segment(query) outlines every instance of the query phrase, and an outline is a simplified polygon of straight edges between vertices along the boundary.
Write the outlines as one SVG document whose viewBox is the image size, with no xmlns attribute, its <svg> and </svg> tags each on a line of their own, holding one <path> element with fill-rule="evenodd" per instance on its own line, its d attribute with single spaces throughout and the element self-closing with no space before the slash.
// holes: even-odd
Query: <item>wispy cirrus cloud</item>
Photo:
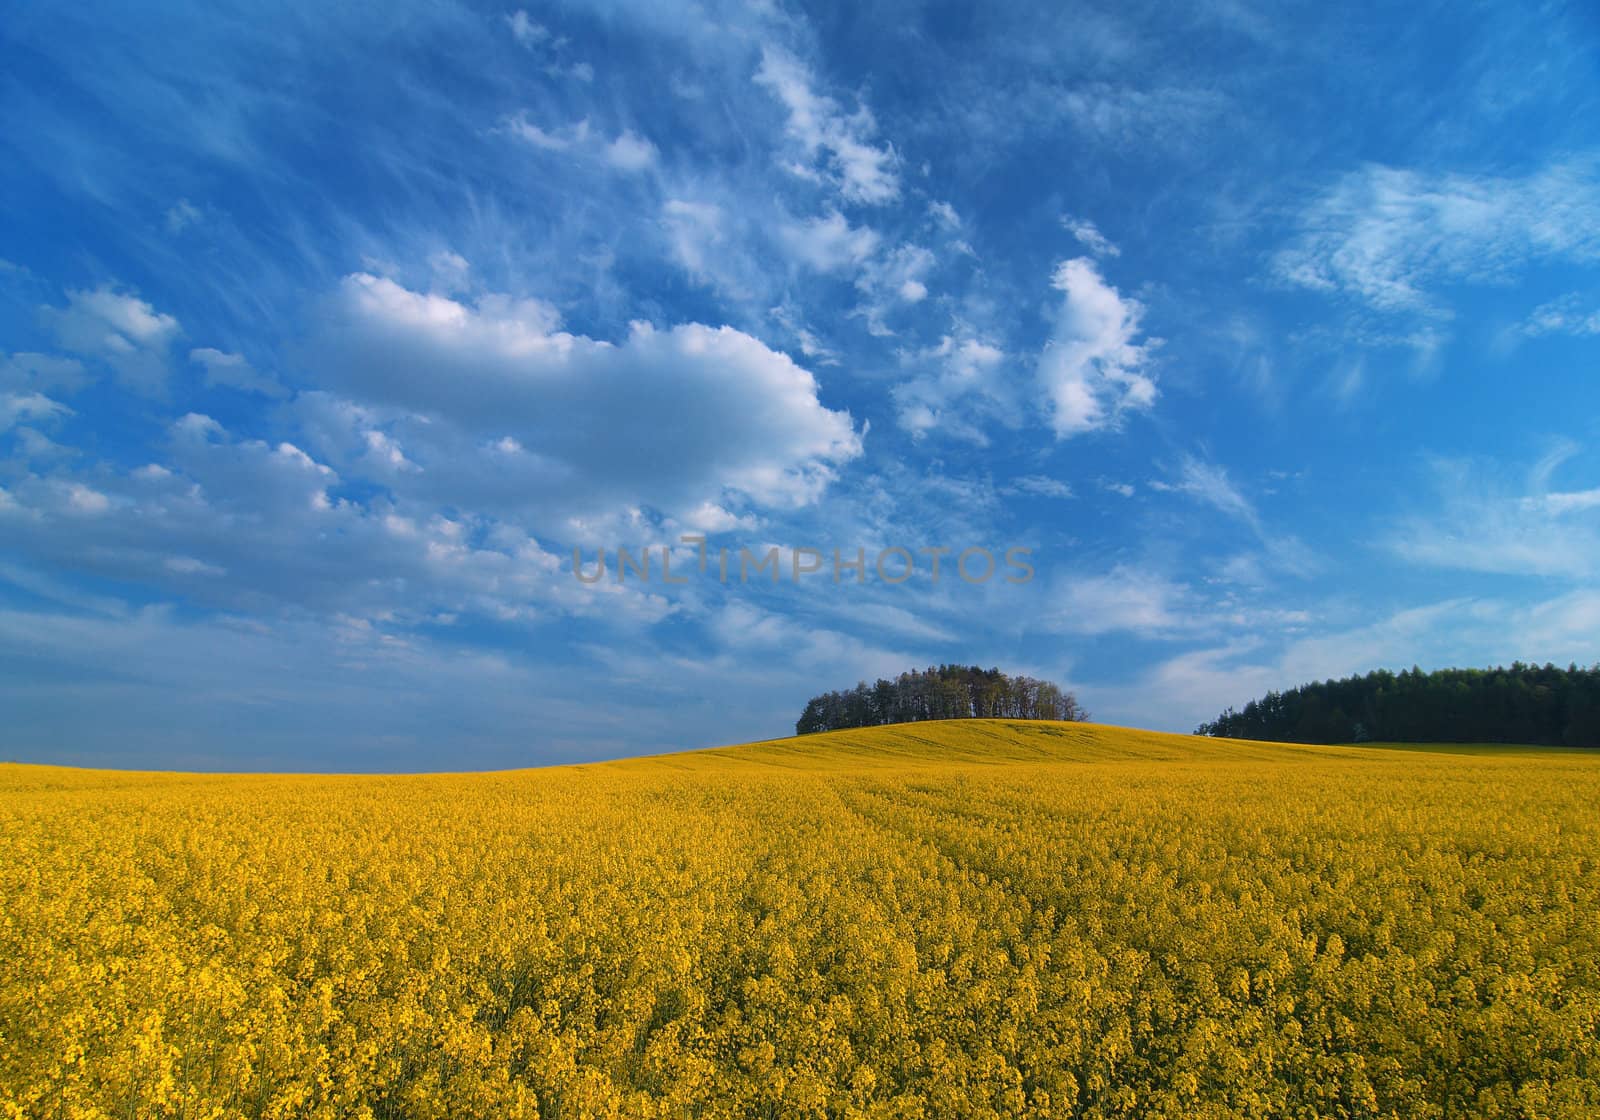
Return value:
<svg viewBox="0 0 1600 1120">
<path fill-rule="evenodd" d="M 1549 335 L 1566 335 L 1583 337 L 1600 335 L 1600 299 L 1573 293 L 1537 306 L 1520 326 L 1521 333 L 1530 337 Z"/>
<path fill-rule="evenodd" d="M 1121 255 L 1120 248 L 1103 235 L 1096 225 L 1091 221 L 1066 215 L 1061 218 L 1061 225 L 1086 249 L 1094 255 L 1102 257 L 1116 257 Z"/>
<path fill-rule="evenodd" d="M 612 137 L 591 126 L 588 118 L 560 127 L 542 127 L 532 121 L 526 113 L 521 113 L 507 119 L 502 126 L 503 130 L 532 148 L 549 152 L 567 153 L 595 160 L 623 172 L 639 172 L 650 168 L 657 160 L 657 150 L 654 144 L 626 128 Z"/>
<path fill-rule="evenodd" d="M 791 165 L 791 169 L 803 176 L 826 177 L 846 201 L 878 206 L 898 199 L 901 188 L 897 169 L 898 158 L 892 146 L 876 144 L 873 139 L 877 124 L 865 104 L 847 114 L 834 98 L 816 91 L 814 74 L 799 59 L 779 47 L 766 46 L 754 80 L 780 101 L 787 111 L 787 133 L 798 143 L 805 162 Z"/>
<path fill-rule="evenodd" d="M 1373 164 L 1345 175 L 1302 210 L 1294 236 L 1272 259 L 1272 274 L 1289 285 L 1346 296 L 1382 312 L 1444 313 L 1436 288 L 1451 282 L 1504 283 L 1537 262 L 1556 259 L 1580 262 L 1600 261 L 1600 165 L 1589 159 L 1552 164 L 1521 177 L 1425 172 Z"/>
<path fill-rule="evenodd" d="M 837 210 L 804 220 L 786 222 L 778 229 L 779 240 L 794 261 L 817 272 L 853 272 L 862 266 L 876 250 L 881 240 L 879 233 L 864 225 L 854 225 Z"/>
<path fill-rule="evenodd" d="M 1304 578 L 1322 568 L 1322 560 L 1295 535 L 1268 525 L 1255 504 L 1233 480 L 1226 468 L 1220 464 L 1191 454 L 1185 454 L 1171 480 L 1153 479 L 1147 484 L 1154 491 L 1182 494 L 1248 527 L 1255 540 L 1254 551 L 1235 555 L 1222 570 L 1225 577 L 1247 584 L 1262 582 L 1264 567 Z"/>
<path fill-rule="evenodd" d="M 1576 447 L 1568 443 L 1543 459 L 1523 479 L 1499 465 L 1478 460 L 1436 457 L 1430 463 L 1436 499 L 1432 509 L 1403 516 L 1386 535 L 1386 545 L 1405 562 L 1428 568 L 1517 576 L 1585 580 L 1600 574 L 1600 488 L 1556 489 L 1550 481 L 1557 468 L 1575 456 Z"/>
</svg>

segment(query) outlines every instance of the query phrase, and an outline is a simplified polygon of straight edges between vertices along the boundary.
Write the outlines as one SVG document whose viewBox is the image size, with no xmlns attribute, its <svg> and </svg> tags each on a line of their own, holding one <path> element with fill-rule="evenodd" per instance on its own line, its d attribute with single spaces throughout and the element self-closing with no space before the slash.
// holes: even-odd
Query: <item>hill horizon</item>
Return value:
<svg viewBox="0 0 1600 1120">
<path fill-rule="evenodd" d="M 0 766 L 0 999 L 9 1045 L 0 1049 L 0 1108 L 18 1115 L 567 1117 L 990 1117 L 1313 1115 L 1515 1115 L 1518 1100 L 1556 1102 L 1527 1116 L 1587 1117 L 1600 1102 L 1592 1018 L 1596 1000 L 1600 753 L 1549 748 L 1324 746 L 1237 741 L 1091 724 L 964 719 L 856 729 L 667 754 L 511 771 L 406 775 L 194 774 Z M 1440 1033 L 1474 1056 L 1464 1067 Z"/>
<path fill-rule="evenodd" d="M 445 770 L 228 770 L 98 767 L 7 759 L 0 760 L 0 789 L 7 770 L 60 771 L 85 774 L 209 777 L 404 778 L 493 776 L 651 764 L 670 769 L 694 769 L 697 762 L 720 761 L 806 770 L 823 768 L 823 764 L 868 766 L 961 763 L 982 764 L 1052 761 L 1112 761 L 1117 749 L 1129 749 L 1127 760 L 1187 761 L 1255 757 L 1254 751 L 1281 752 L 1285 756 L 1308 752 L 1332 757 L 1343 751 L 1370 753 L 1388 751 L 1477 755 L 1498 753 L 1567 755 L 1600 753 L 1590 748 L 1553 745 L 1498 743 L 1384 742 L 1314 744 L 1231 738 L 1156 730 L 1101 722 L 962 718 L 915 721 L 608 758 L 489 769 Z M 1067 757 L 1073 748 L 1087 753 L 1082 757 Z"/>
</svg>

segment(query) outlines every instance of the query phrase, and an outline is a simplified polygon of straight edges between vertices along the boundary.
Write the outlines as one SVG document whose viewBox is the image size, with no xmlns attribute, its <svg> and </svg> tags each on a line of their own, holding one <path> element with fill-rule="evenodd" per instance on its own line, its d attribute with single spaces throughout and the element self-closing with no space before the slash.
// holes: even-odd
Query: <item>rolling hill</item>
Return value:
<svg viewBox="0 0 1600 1120">
<path fill-rule="evenodd" d="M 961 720 L 865 729 L 605 763 L 485 774 L 384 776 L 200 775 L 0 766 L 0 1115 L 435 1117 L 1588 1116 L 1600 1109 L 1600 818 L 1600 757 L 1575 751 L 1472 747 L 1316 747 L 1194 738 L 1087 724 Z"/>
</svg>

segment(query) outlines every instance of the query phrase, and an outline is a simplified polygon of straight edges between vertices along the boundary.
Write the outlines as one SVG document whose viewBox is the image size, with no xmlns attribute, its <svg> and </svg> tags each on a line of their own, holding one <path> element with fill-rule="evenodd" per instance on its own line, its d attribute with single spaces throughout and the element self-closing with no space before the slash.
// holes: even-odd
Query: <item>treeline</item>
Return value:
<svg viewBox="0 0 1600 1120">
<path fill-rule="evenodd" d="M 1230 708 L 1212 722 L 1200 724 L 1195 734 L 1234 738 L 1312 743 L 1393 742 L 1487 742 L 1600 747 L 1600 665 L 1589 668 L 1526 665 L 1518 661 L 1508 668 L 1440 670 L 1426 674 L 1416 667 L 1396 674 L 1387 670 L 1306 685 L 1283 692 L 1272 692 L 1237 711 Z"/>
<path fill-rule="evenodd" d="M 881 678 L 872 684 L 862 681 L 852 689 L 825 693 L 809 700 L 795 727 L 798 734 L 936 719 L 987 718 L 1058 720 L 1085 720 L 1089 717 L 1073 695 L 1052 683 L 1025 676 L 1008 676 L 997 668 L 985 669 L 976 666 L 944 665 L 902 673 L 892 681 Z"/>
</svg>

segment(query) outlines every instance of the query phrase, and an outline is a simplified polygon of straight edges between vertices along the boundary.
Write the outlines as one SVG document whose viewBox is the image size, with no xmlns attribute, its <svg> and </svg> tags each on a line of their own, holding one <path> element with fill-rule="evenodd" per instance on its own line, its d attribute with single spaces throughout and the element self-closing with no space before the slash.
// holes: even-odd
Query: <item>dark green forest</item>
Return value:
<svg viewBox="0 0 1600 1120">
<path fill-rule="evenodd" d="M 809 700 L 795 727 L 798 734 L 936 719 L 996 718 L 1086 721 L 1088 717 L 1073 695 L 1052 683 L 1025 676 L 1008 676 L 997 668 L 983 669 L 977 666 L 942 665 L 903 673 L 893 680 L 879 679 L 873 684 L 861 681 L 852 689 L 825 693 Z"/>
<path fill-rule="evenodd" d="M 1249 702 L 1241 712 L 1230 708 L 1213 721 L 1199 725 L 1195 734 L 1244 739 L 1308 743 L 1407 742 L 1481 742 L 1600 747 L 1600 665 L 1588 668 L 1526 665 L 1517 661 L 1508 668 L 1440 670 L 1426 673 L 1415 667 L 1397 674 L 1388 670 L 1308 684 Z"/>
</svg>

